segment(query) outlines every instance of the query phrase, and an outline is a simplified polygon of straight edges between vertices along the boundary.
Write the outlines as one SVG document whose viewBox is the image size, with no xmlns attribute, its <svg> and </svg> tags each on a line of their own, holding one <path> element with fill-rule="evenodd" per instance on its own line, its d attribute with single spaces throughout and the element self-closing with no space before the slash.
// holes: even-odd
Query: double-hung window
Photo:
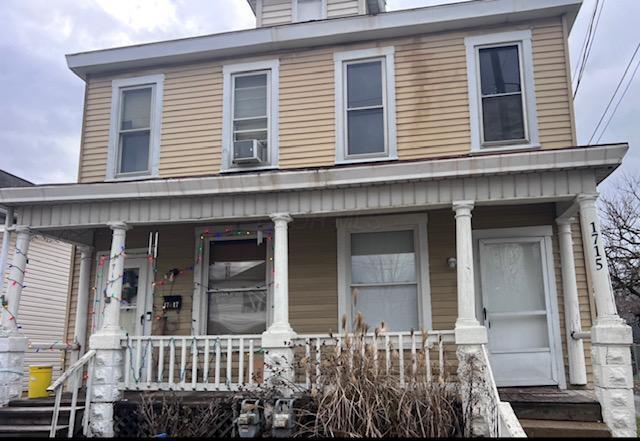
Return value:
<svg viewBox="0 0 640 441">
<path fill-rule="evenodd" d="M 384 325 L 384 329 L 396 332 L 423 329 L 428 329 L 431 324 L 429 286 L 427 266 L 426 215 L 403 215 L 390 217 L 380 216 L 361 219 L 362 227 L 343 220 L 338 220 L 339 278 L 340 316 L 346 315 L 350 321 L 349 329 L 353 329 L 357 315 L 361 314 L 371 329 Z"/>
<path fill-rule="evenodd" d="M 268 60 L 258 62 L 224 66 L 223 114 L 222 167 L 223 171 L 229 171 L 272 167 L 277 165 L 278 121 L 278 60 Z"/>
<path fill-rule="evenodd" d="M 335 53 L 336 97 L 336 162 L 354 162 L 378 160 L 396 159 L 395 122 L 395 96 L 393 47 Z"/>
<path fill-rule="evenodd" d="M 324 19 L 326 16 L 326 0 L 292 0 L 292 7 L 294 21 L 301 22 Z"/>
<path fill-rule="evenodd" d="M 538 143 L 531 45 L 531 31 L 512 32 L 471 37 L 466 38 L 472 133 L 472 150 L 498 149 L 508 147 L 535 147 Z"/>
<path fill-rule="evenodd" d="M 163 75 L 116 80 L 112 81 L 112 104 L 107 179 L 148 177 L 157 175 L 159 151 L 162 97 Z"/>
</svg>

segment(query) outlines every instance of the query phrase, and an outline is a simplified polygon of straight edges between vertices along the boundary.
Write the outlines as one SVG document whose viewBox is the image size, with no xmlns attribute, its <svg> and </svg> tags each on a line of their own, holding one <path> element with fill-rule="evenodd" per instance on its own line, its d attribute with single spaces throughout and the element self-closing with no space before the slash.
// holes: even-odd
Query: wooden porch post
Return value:
<svg viewBox="0 0 640 441">
<path fill-rule="evenodd" d="M 79 345 L 78 350 L 73 352 L 71 356 L 71 364 L 75 363 L 86 351 L 86 336 L 88 316 L 88 308 L 90 293 L 90 278 L 93 252 L 93 248 L 88 246 L 77 246 L 81 254 L 80 259 L 78 290 L 74 328 L 74 341 Z"/>
<path fill-rule="evenodd" d="M 614 437 L 636 437 L 636 426 L 630 346 L 633 341 L 631 328 L 618 316 L 606 258 L 596 206 L 597 194 L 578 195 L 578 200 L 584 248 L 588 274 L 592 292 L 596 305 L 597 318 L 591 329 L 592 355 L 596 395 L 602 407 L 603 419 L 611 430 Z"/>
<path fill-rule="evenodd" d="M 576 385 L 587 385 L 586 366 L 584 352 L 584 347 L 582 339 L 574 338 L 574 333 L 582 333 L 577 284 L 575 270 L 575 262 L 574 258 L 571 225 L 573 218 L 558 218 L 556 222 L 558 226 L 564 305 L 565 323 L 569 364 L 569 371 L 570 383 Z"/>
<path fill-rule="evenodd" d="M 103 325 L 99 331 L 90 337 L 90 349 L 96 349 L 94 375 L 92 386 L 92 394 L 93 400 L 90 411 L 90 433 L 96 437 L 114 437 L 114 404 L 119 400 L 121 395 L 118 386 L 123 377 L 123 373 L 125 369 L 121 341 L 125 334 L 120 325 L 120 306 L 122 291 L 126 241 L 126 231 L 130 228 L 125 222 L 115 222 L 108 224 L 113 233 L 108 275 L 105 291 L 97 295 L 103 295 L 105 304 Z"/>
</svg>

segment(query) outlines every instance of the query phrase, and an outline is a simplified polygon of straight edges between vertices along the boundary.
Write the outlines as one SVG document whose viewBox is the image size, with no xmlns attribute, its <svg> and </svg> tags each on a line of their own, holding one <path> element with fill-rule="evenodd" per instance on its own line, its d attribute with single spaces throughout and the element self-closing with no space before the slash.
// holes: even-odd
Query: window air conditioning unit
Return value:
<svg viewBox="0 0 640 441">
<path fill-rule="evenodd" d="M 248 164 L 265 163 L 267 159 L 266 156 L 266 142 L 257 140 L 252 140 L 235 141 L 233 147 L 233 164 Z"/>
</svg>

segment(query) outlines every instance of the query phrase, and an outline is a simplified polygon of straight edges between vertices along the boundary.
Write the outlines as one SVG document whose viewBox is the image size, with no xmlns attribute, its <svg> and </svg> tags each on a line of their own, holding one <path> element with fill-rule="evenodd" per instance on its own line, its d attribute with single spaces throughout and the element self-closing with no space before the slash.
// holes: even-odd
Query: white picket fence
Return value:
<svg viewBox="0 0 640 441">
<path fill-rule="evenodd" d="M 249 388 L 262 382 L 264 367 L 264 356 L 261 346 L 261 335 L 226 335 L 222 336 L 136 336 L 123 338 L 122 345 L 125 353 L 124 380 L 120 386 L 124 390 L 146 390 L 159 391 L 166 390 L 189 391 L 235 391 L 245 388 Z M 400 377 L 403 384 L 406 376 L 424 375 L 430 380 L 434 377 L 444 382 L 445 372 L 445 345 L 454 342 L 453 331 L 431 331 L 427 334 L 405 332 L 360 336 L 365 340 L 358 347 L 372 351 L 375 360 L 384 369 L 393 369 Z M 321 374 L 326 357 L 353 345 L 346 345 L 347 337 L 325 334 L 299 335 L 292 343 L 295 357 L 294 362 L 297 383 L 302 387 L 311 388 Z"/>
</svg>

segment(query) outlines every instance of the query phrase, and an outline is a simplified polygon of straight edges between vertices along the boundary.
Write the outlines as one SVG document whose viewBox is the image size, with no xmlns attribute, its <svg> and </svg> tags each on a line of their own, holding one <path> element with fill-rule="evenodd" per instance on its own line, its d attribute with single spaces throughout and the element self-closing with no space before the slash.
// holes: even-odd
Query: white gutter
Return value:
<svg viewBox="0 0 640 441">
<path fill-rule="evenodd" d="M 235 57 L 263 52 L 323 45 L 392 38 L 454 29 L 530 20 L 569 13 L 571 22 L 583 0 L 473 0 L 467 2 L 382 13 L 377 15 L 367 15 L 291 24 L 225 33 L 110 49 L 67 55 L 68 68 L 85 80 L 86 75 L 123 69 L 141 68 L 160 64 L 187 62 L 205 58 L 210 59 L 226 57 Z"/>
<path fill-rule="evenodd" d="M 8 207 L 6 210 L 6 215 L 4 228 L 0 232 L 2 232 L 2 244 L 0 250 L 0 287 L 1 289 L 7 264 L 8 257 L 9 245 L 12 233 L 10 227 L 12 226 L 14 219 L 14 211 L 12 207 Z"/>
<path fill-rule="evenodd" d="M 410 161 L 306 170 L 283 170 L 204 177 L 176 178 L 122 182 L 107 182 L 88 184 L 46 185 L 30 187 L 0 189 L 0 204 L 15 206 L 23 204 L 52 203 L 185 196 L 222 195 L 301 190 L 311 190 L 451 178 L 482 176 L 585 168 L 604 169 L 606 175 L 620 164 L 628 149 L 628 143 L 552 150 L 541 150 L 416 161 Z"/>
</svg>

